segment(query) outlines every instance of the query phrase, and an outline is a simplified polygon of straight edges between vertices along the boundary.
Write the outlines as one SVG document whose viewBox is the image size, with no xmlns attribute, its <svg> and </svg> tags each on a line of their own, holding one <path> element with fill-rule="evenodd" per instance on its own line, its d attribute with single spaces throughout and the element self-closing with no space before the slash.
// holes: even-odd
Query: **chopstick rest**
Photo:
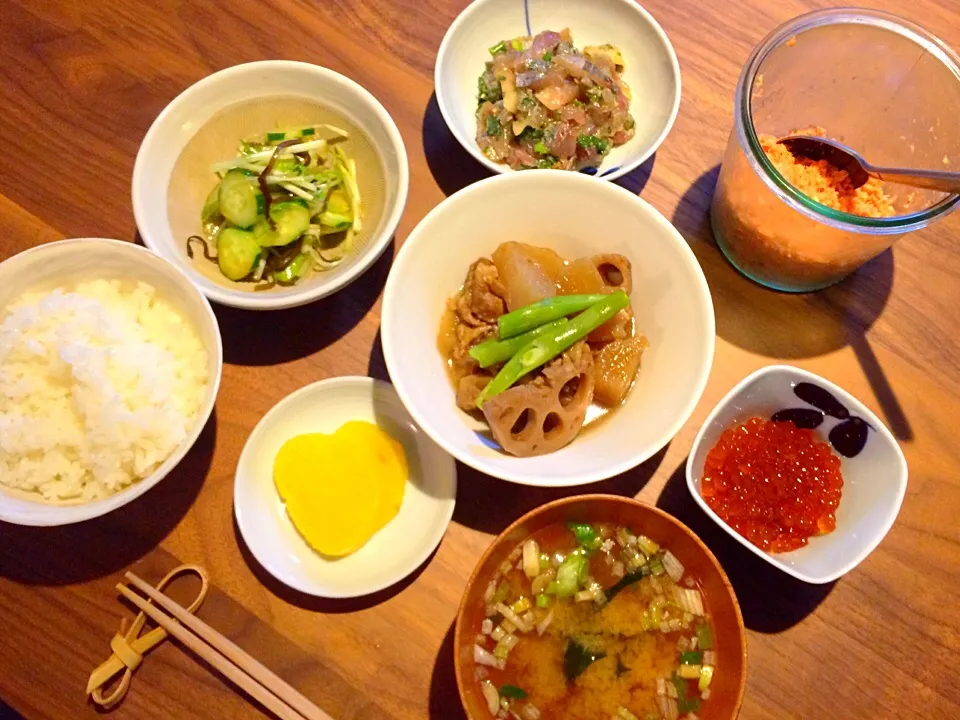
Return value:
<svg viewBox="0 0 960 720">
<path fill-rule="evenodd" d="M 144 655 L 168 637 L 168 631 L 161 627 L 155 628 L 142 636 L 139 635 L 148 619 L 142 610 L 127 630 L 127 620 L 122 618 L 119 631 L 109 643 L 114 654 L 91 673 L 87 685 L 86 692 L 95 704 L 107 710 L 112 708 L 122 700 L 129 688 L 133 674 L 142 662 Z M 186 564 L 178 567 L 168 573 L 156 586 L 157 591 L 162 592 L 165 587 L 177 577 L 188 573 L 197 575 L 201 581 L 201 586 L 196 598 L 185 609 L 192 613 L 198 609 L 207 594 L 209 587 L 209 579 L 205 570 L 199 566 Z M 104 694 L 104 688 L 117 674 L 123 672 L 122 676 L 115 689 L 108 694 Z"/>
</svg>

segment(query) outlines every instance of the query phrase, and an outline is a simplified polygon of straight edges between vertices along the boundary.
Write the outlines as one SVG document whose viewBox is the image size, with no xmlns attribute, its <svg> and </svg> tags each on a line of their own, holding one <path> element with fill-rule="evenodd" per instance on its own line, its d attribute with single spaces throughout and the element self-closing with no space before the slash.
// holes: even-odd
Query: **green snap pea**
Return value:
<svg viewBox="0 0 960 720">
<path fill-rule="evenodd" d="M 629 305 L 629 297 L 622 289 L 611 294 L 599 296 L 600 300 L 586 309 L 558 330 L 538 337 L 531 341 L 508 360 L 490 383 L 482 390 L 477 399 L 476 406 L 480 409 L 486 401 L 508 389 L 524 376 L 555 358 L 595 329 L 610 319 L 615 313 Z"/>
<path fill-rule="evenodd" d="M 500 316 L 498 320 L 499 338 L 504 339 L 516 336 L 559 318 L 568 316 L 581 311 L 593 305 L 608 296 L 600 294 L 590 294 L 586 295 L 563 295 L 544 299 Z"/>
<path fill-rule="evenodd" d="M 477 361 L 482 369 L 507 360 L 536 337 L 558 330 L 567 324 L 568 320 L 564 317 L 517 336 L 503 340 L 491 339 L 477 345 L 470 349 L 469 353 L 473 359 Z"/>
</svg>

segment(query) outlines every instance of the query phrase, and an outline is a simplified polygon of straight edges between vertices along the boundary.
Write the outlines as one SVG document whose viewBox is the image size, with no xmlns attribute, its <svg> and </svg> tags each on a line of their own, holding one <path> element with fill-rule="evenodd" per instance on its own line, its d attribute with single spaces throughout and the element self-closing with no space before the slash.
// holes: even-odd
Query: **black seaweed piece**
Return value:
<svg viewBox="0 0 960 720">
<path fill-rule="evenodd" d="M 622 590 L 630 585 L 639 581 L 644 577 L 650 573 L 645 567 L 640 570 L 628 573 L 616 583 L 605 591 L 605 594 L 608 602 Z"/>
<path fill-rule="evenodd" d="M 863 449 L 867 440 L 869 425 L 859 417 L 853 417 L 839 424 L 831 430 L 828 437 L 835 450 L 845 457 L 852 458 L 858 455 Z"/>
<path fill-rule="evenodd" d="M 819 410 L 804 408 L 791 408 L 776 412 L 770 419 L 774 422 L 792 422 L 797 428 L 808 429 L 813 429 L 821 425 L 825 418 L 824 413 Z"/>
<path fill-rule="evenodd" d="M 589 665 L 596 661 L 606 657 L 605 653 L 594 653 L 589 651 L 575 641 L 569 640 L 564 655 L 564 669 L 565 675 L 568 681 L 572 681 L 586 670 Z"/>
<path fill-rule="evenodd" d="M 827 390 L 817 385 L 806 382 L 800 382 L 795 385 L 793 389 L 797 397 L 821 410 L 826 414 L 842 420 L 849 418 L 850 414 L 846 407 L 841 403 Z"/>
</svg>

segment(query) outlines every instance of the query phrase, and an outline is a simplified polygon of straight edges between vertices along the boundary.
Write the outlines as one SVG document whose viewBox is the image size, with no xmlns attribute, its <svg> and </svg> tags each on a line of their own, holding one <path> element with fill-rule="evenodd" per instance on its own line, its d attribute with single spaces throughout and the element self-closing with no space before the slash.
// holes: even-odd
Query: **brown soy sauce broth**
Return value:
<svg viewBox="0 0 960 720">
<path fill-rule="evenodd" d="M 319 124 L 329 124 L 345 130 L 350 137 L 339 145 L 357 164 L 357 182 L 360 190 L 363 227 L 346 257 L 336 268 L 322 272 L 310 272 L 297 287 L 322 277 L 334 277 L 345 272 L 377 233 L 385 217 L 387 186 L 384 166 L 368 136 L 344 114 L 305 98 L 278 96 L 239 103 L 221 110 L 203 125 L 187 143 L 174 166 L 168 190 L 168 215 L 172 233 L 186 256 L 186 239 L 192 235 L 202 235 L 201 212 L 205 199 L 219 179 L 209 168 L 214 163 L 236 157 L 241 140 L 258 138 L 273 130 L 287 130 Z M 194 269 L 216 284 L 233 289 L 246 289 L 252 292 L 286 293 L 291 289 L 278 286 L 267 291 L 254 290 L 254 283 L 232 282 L 221 274 L 217 265 L 204 259 L 197 245 L 192 262 Z M 319 137 L 326 137 L 321 129 Z"/>
</svg>

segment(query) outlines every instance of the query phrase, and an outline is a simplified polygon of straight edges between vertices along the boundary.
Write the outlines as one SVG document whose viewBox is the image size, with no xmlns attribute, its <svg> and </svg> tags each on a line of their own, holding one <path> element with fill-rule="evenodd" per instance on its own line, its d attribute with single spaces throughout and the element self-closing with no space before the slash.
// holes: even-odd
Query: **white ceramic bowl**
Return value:
<svg viewBox="0 0 960 720">
<path fill-rule="evenodd" d="M 234 506 L 237 522 L 244 539 L 257 561 L 278 580 L 306 594 L 333 598 L 353 597 L 372 593 L 396 583 L 418 568 L 439 544 L 451 519 L 455 504 L 456 474 L 453 460 L 443 452 L 415 425 L 389 384 L 365 377 L 342 377 L 315 382 L 285 397 L 262 418 L 248 439 L 239 460 L 235 479 Z M 351 419 L 376 423 L 404 446 L 410 474 L 400 512 L 357 552 L 336 560 L 326 559 L 310 548 L 293 525 L 276 490 L 273 478 L 273 464 L 282 444 L 295 435 L 314 432 L 331 433 Z"/>
<path fill-rule="evenodd" d="M 168 475 L 195 443 L 212 412 L 219 387 L 223 363 L 221 338 L 217 321 L 208 302 L 183 273 L 167 261 L 132 243 L 105 239 L 92 238 L 65 240 L 32 248 L 0 263 L 0 309 L 26 292 L 33 290 L 50 290 L 86 280 L 105 279 L 139 280 L 149 283 L 191 323 L 208 353 L 208 383 L 207 392 L 193 427 L 175 451 L 154 473 L 107 498 L 81 504 L 54 505 L 31 499 L 25 494 L 8 492 L 0 484 L 0 520 L 23 525 L 44 526 L 66 525 L 101 516 L 138 498 Z"/>
<path fill-rule="evenodd" d="M 850 394 L 822 377 L 792 366 L 778 365 L 763 368 L 745 378 L 722 399 L 708 417 L 698 434 L 690 454 L 686 471 L 688 488 L 703 510 L 741 544 L 786 573 L 806 582 L 818 584 L 832 582 L 857 566 L 875 549 L 893 525 L 905 494 L 908 474 L 906 461 L 896 440 L 875 414 Z M 740 535 L 709 508 L 699 492 L 706 457 L 725 429 L 756 415 L 767 418 L 779 410 L 797 407 L 811 407 L 795 396 L 792 388 L 799 382 L 813 383 L 829 391 L 855 416 L 863 418 L 871 427 L 864 450 L 854 458 L 842 458 L 843 492 L 836 514 L 836 530 L 826 535 L 812 538 L 805 547 L 786 553 L 770 554 L 758 548 Z M 825 443 L 830 430 L 840 421 L 829 417 L 815 431 Z"/>
<path fill-rule="evenodd" d="M 476 160 L 494 172 L 514 172 L 509 166 L 491 161 L 479 149 L 476 142 L 477 83 L 486 62 L 491 59 L 488 48 L 499 41 L 527 34 L 534 35 L 545 30 L 570 28 L 576 47 L 609 43 L 621 48 L 626 66 L 623 76 L 632 93 L 631 112 L 636 122 L 636 135 L 626 144 L 612 149 L 599 168 L 597 175 L 606 179 L 615 179 L 638 167 L 656 151 L 672 127 L 678 111 L 681 95 L 681 76 L 676 54 L 667 36 L 653 17 L 633 0 L 592 0 L 581 2 L 566 0 L 475 0 L 456 19 L 447 31 L 438 52 L 435 68 L 435 91 L 439 108 L 453 135 Z"/>
<path fill-rule="evenodd" d="M 257 310 L 278 309 L 302 305 L 331 294 L 349 284 L 372 265 L 389 244 L 406 203 L 409 179 L 407 156 L 400 133 L 390 116 L 374 96 L 355 82 L 331 70 L 307 63 L 288 61 L 262 61 L 235 66 L 210 75 L 182 92 L 161 112 L 148 131 L 137 154 L 132 183 L 132 202 L 137 225 L 146 245 L 181 268 L 209 299 L 226 305 Z M 313 274 L 294 287 L 258 292 L 200 272 L 186 254 L 184 233 L 173 233 L 169 201 L 172 174 L 183 150 L 207 122 L 226 109 L 262 99 L 295 98 L 308 100 L 341 116 L 363 132 L 381 162 L 383 206 L 376 223 L 367 223 L 354 249 L 335 270 Z M 199 209 L 203 195 L 212 184 L 193 193 L 192 203 Z M 231 154 L 240 138 L 227 138 Z M 197 211 L 197 227 L 186 234 L 199 232 L 199 215 Z M 224 158 L 220 155 L 206 159 L 208 163 Z M 259 133 L 271 128 L 256 128 Z"/>
<path fill-rule="evenodd" d="M 626 471 L 652 456 L 674 436 L 693 410 L 705 386 L 714 353 L 714 316 L 709 290 L 695 256 L 677 230 L 645 201 L 614 184 L 597 182 L 588 176 L 557 170 L 507 174 L 483 180 L 451 196 L 428 214 L 407 238 L 388 277 L 383 304 L 381 334 L 386 363 L 398 394 L 418 424 L 457 459 L 489 475 L 520 483 L 545 486 L 568 486 L 598 481 Z M 635 385 L 624 403 L 597 428 L 582 434 L 566 447 L 551 454 L 526 458 L 512 457 L 491 446 L 479 432 L 487 427 L 459 409 L 436 341 L 446 301 L 459 290 L 469 265 L 508 239 L 552 248 L 568 259 L 603 253 L 620 253 L 630 258 L 633 268 L 632 302 L 638 331 L 650 340 Z"/>
</svg>

